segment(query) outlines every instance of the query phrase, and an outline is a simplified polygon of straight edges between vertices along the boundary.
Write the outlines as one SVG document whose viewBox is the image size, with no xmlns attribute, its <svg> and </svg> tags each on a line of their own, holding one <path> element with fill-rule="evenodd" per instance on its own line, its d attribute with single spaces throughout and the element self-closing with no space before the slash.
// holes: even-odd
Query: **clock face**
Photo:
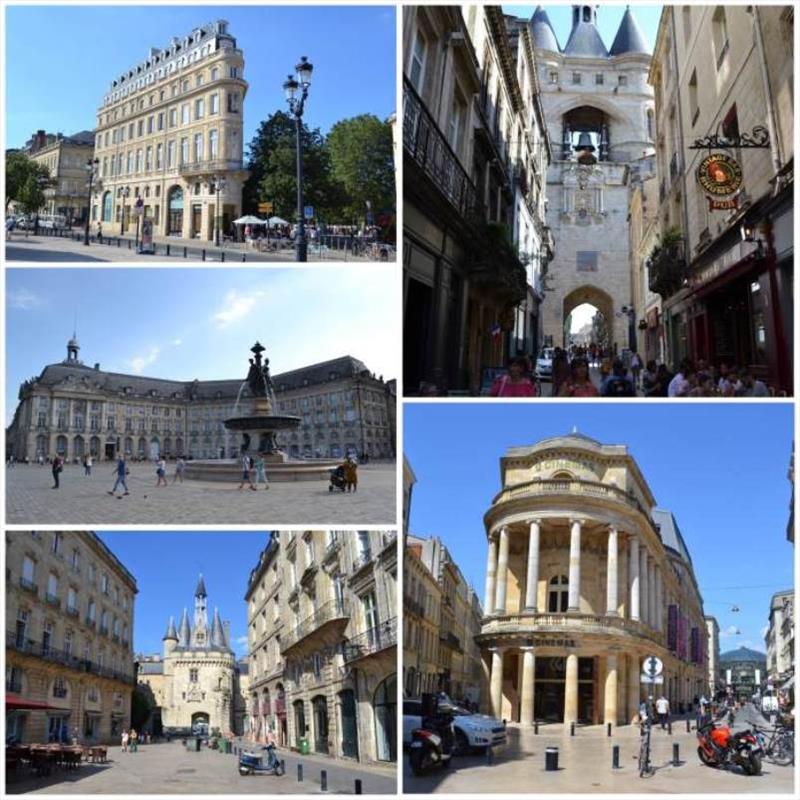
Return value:
<svg viewBox="0 0 800 800">
<path fill-rule="evenodd" d="M 706 193 L 717 197 L 733 195 L 740 191 L 742 184 L 742 168 L 736 160 L 722 153 L 715 153 L 706 157 L 700 164 L 697 170 L 697 179 Z"/>
</svg>

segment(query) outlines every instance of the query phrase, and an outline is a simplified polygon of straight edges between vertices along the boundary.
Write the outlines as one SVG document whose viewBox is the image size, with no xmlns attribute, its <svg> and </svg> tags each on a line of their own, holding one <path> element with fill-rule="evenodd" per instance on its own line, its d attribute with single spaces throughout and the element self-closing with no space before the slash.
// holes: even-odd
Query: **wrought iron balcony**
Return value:
<svg viewBox="0 0 800 800">
<path fill-rule="evenodd" d="M 325 550 L 324 555 L 324 561 L 327 562 L 335 557 L 336 553 L 340 550 L 341 544 L 341 540 L 337 537 L 328 543 Z"/>
<path fill-rule="evenodd" d="M 344 600 L 332 600 L 322 605 L 298 624 L 294 629 L 287 633 L 281 642 L 281 652 L 285 653 L 306 637 L 332 622 L 349 619 L 350 614 L 348 601 Z"/>
<path fill-rule="evenodd" d="M 405 595 L 403 603 L 404 611 L 415 614 L 419 617 L 425 617 L 425 612 L 424 605 L 421 603 Z"/>
<path fill-rule="evenodd" d="M 478 208 L 477 193 L 474 185 L 419 95 L 409 81 L 404 77 L 403 145 L 405 153 L 422 171 L 430 180 L 432 185 L 451 205 L 463 217 L 470 215 Z"/>
<path fill-rule="evenodd" d="M 440 632 L 439 639 L 441 643 L 445 646 L 460 652 L 462 651 L 461 641 L 451 630 L 446 632 Z"/>
<path fill-rule="evenodd" d="M 345 664 L 370 656 L 397 644 L 397 618 L 393 617 L 385 622 L 368 630 L 352 639 L 344 645 L 343 652 Z"/>
<path fill-rule="evenodd" d="M 199 161 L 187 162 L 180 164 L 178 168 L 179 174 L 186 176 L 212 175 L 243 170 L 243 165 L 241 160 L 226 160 L 214 159 Z"/>
</svg>

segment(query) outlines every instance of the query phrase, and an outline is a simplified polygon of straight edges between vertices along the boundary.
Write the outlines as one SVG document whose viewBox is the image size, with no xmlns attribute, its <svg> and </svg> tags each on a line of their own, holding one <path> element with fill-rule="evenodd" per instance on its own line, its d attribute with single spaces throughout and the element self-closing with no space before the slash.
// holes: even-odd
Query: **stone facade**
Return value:
<svg viewBox="0 0 800 800">
<path fill-rule="evenodd" d="M 118 452 L 140 459 L 182 455 L 198 458 L 234 457 L 238 452 L 238 438 L 224 428 L 223 421 L 234 415 L 238 400 L 251 403 L 250 391 L 238 380 L 204 381 L 174 381 L 101 371 L 99 364 L 90 369 L 79 359 L 80 345 L 74 336 L 67 344 L 67 357 L 63 362 L 46 366 L 40 375 L 22 385 L 13 422 L 7 430 L 7 446 L 18 460 L 52 457 L 56 452 L 71 460 L 90 453 L 96 458 L 113 459 Z M 393 407 L 396 403 L 396 390 L 355 358 L 348 356 L 273 376 L 279 411 L 302 418 L 298 430 L 278 435 L 281 446 L 291 457 L 341 457 L 351 451 L 372 458 L 395 458 L 395 430 Z"/>
<path fill-rule="evenodd" d="M 765 637 L 767 662 L 767 677 L 778 688 L 794 675 L 794 592 L 789 590 L 774 594 L 770 604 L 769 627 Z"/>
<path fill-rule="evenodd" d="M 632 305 L 628 227 L 629 178 L 632 164 L 653 151 L 653 90 L 646 82 L 651 56 L 629 9 L 626 13 L 610 51 L 605 46 L 596 27 L 598 6 L 573 6 L 573 27 L 567 44 L 561 49 L 544 10 L 539 6 L 532 20 L 544 114 L 555 156 L 547 175 L 547 221 L 556 244 L 556 254 L 549 270 L 546 301 L 542 305 L 545 330 L 553 345 L 569 344 L 567 325 L 572 311 L 584 302 L 592 305 L 603 315 L 609 343 L 618 350 L 631 346 L 627 317 L 620 309 Z"/>
<path fill-rule="evenodd" d="M 132 642 L 136 580 L 94 532 L 10 532 L 6 532 L 6 735 L 24 743 L 77 740 L 81 744 L 117 742 L 122 730 L 129 728 L 134 677 Z"/>
<path fill-rule="evenodd" d="M 688 552 L 672 513 L 659 509 L 639 468 L 624 446 L 603 444 L 576 433 L 509 450 L 501 460 L 502 487 L 483 518 L 489 542 L 483 627 L 477 639 L 485 662 L 489 691 L 482 696 L 484 708 L 495 716 L 529 725 L 535 720 L 622 724 L 634 719 L 641 697 L 648 689 L 640 684 L 640 665 L 647 655 L 656 655 L 664 662 L 664 691 L 675 710 L 685 709 L 695 695 L 708 690 L 706 631 L 701 599 Z"/>
<path fill-rule="evenodd" d="M 736 698 L 742 700 L 749 700 L 756 693 L 761 694 L 767 678 L 767 661 L 764 653 L 745 647 L 742 647 L 720 654 L 720 664 L 725 690 Z"/>
<path fill-rule="evenodd" d="M 242 185 L 248 174 L 243 167 L 243 104 L 248 85 L 243 76 L 244 58 L 225 20 L 218 20 L 208 25 L 197 27 L 182 37 L 173 37 L 165 48 L 151 48 L 148 57 L 113 80 L 97 113 L 95 157 L 99 159 L 99 176 L 92 202 L 92 221 L 101 221 L 107 233 L 116 228 L 125 233 L 134 223 L 134 207 L 140 200 L 144 218 L 152 220 L 154 234 L 212 241 L 218 224 L 225 235 L 233 233 L 232 221 L 240 216 Z M 218 196 L 216 188 L 217 181 L 224 182 Z"/>
<path fill-rule="evenodd" d="M 152 718 L 152 727 L 158 732 L 159 728 L 167 733 L 183 733 L 199 729 L 206 733 L 218 730 L 222 735 L 241 734 L 242 730 L 236 727 L 236 708 L 241 714 L 243 703 L 240 676 L 235 655 L 229 644 L 229 623 L 222 621 L 216 609 L 210 622 L 205 584 L 201 574 L 195 592 L 192 622 L 185 607 L 178 628 L 171 616 L 165 635 L 162 657 L 140 658 L 138 681 L 140 690 L 149 692 L 155 708 Z"/>
<path fill-rule="evenodd" d="M 713 698 L 722 686 L 721 676 L 719 670 L 719 658 L 720 654 L 719 641 L 719 626 L 715 617 L 706 615 L 705 617 L 707 634 L 708 672 L 708 676 L 709 698 Z"/>
<path fill-rule="evenodd" d="M 274 531 L 249 579 L 247 591 L 250 665 L 250 739 L 262 742 L 273 735 L 278 743 L 299 750 L 306 739 L 311 752 L 364 763 L 396 761 L 397 716 L 396 677 L 396 611 L 397 545 L 395 532 L 367 531 Z"/>
</svg>

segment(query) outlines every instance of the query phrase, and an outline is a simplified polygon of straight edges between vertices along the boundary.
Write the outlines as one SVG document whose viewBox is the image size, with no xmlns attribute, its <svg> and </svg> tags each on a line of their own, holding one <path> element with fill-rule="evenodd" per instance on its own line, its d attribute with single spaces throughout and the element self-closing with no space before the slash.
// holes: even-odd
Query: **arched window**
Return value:
<svg viewBox="0 0 800 800">
<path fill-rule="evenodd" d="M 548 597 L 548 613 L 565 613 L 568 608 L 568 579 L 565 575 L 554 576 L 549 582 Z"/>
<path fill-rule="evenodd" d="M 654 118 L 654 113 L 652 109 L 647 109 L 647 131 L 648 139 L 653 140 L 654 138 L 654 130 L 653 126 Z"/>
<path fill-rule="evenodd" d="M 102 215 L 102 220 L 105 222 L 111 222 L 113 210 L 113 197 L 111 191 L 107 191 L 103 194 Z"/>
</svg>

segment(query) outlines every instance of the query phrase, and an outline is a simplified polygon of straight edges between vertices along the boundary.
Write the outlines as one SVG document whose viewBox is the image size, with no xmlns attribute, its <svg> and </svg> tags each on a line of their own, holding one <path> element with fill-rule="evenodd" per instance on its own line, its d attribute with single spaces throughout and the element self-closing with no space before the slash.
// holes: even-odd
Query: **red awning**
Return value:
<svg viewBox="0 0 800 800">
<path fill-rule="evenodd" d="M 16 694 L 6 693 L 6 708 L 9 710 L 64 710 L 49 705 L 45 702 L 25 699 Z"/>
</svg>

